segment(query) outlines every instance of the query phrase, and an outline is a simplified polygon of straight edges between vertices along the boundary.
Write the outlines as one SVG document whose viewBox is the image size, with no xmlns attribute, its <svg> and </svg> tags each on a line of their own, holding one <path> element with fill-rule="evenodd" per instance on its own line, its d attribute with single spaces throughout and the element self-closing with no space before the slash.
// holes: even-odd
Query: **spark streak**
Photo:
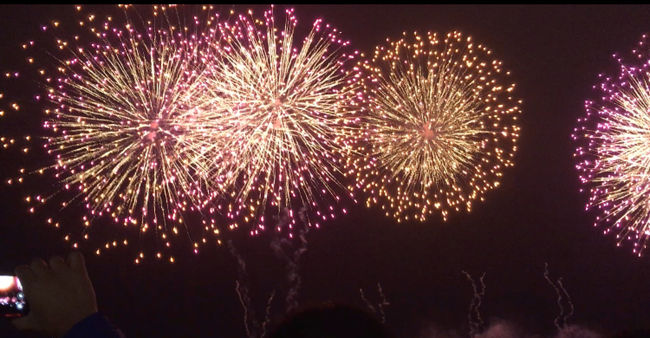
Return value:
<svg viewBox="0 0 650 338">
<path fill-rule="evenodd" d="M 589 196 L 586 209 L 598 212 L 593 226 L 604 226 L 603 234 L 615 233 L 618 246 L 625 240 L 633 242 L 633 252 L 640 257 L 645 249 L 650 232 L 650 150 L 648 146 L 650 138 L 650 72 L 648 68 L 650 57 L 648 53 L 646 35 L 633 52 L 633 60 L 640 60 L 626 64 L 620 56 L 614 55 L 619 67 L 617 76 L 600 75 L 602 82 L 596 87 L 600 91 L 599 99 L 585 101 L 586 114 L 579 119 L 572 136 L 577 145 L 574 155 L 579 178 Z"/>
</svg>

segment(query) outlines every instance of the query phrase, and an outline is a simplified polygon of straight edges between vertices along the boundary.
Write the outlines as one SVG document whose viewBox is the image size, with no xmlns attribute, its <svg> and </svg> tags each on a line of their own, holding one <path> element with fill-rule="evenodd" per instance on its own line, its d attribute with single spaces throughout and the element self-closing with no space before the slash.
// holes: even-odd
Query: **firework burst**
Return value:
<svg viewBox="0 0 650 338">
<path fill-rule="evenodd" d="M 294 226 L 298 213 L 306 224 L 318 226 L 320 222 L 336 217 L 340 196 L 349 194 L 342 183 L 342 162 L 351 149 L 354 125 L 357 121 L 357 72 L 347 67 L 359 53 L 355 51 L 347 52 L 349 43 L 340 37 L 340 32 L 319 20 L 315 22 L 302 41 L 298 40 L 297 19 L 292 10 L 286 10 L 285 22 L 277 24 L 271 7 L 260 20 L 251 13 L 237 16 L 235 20 L 222 30 L 228 43 L 220 59 L 211 66 L 211 73 L 206 82 L 211 94 L 204 97 L 213 106 L 212 110 L 202 112 L 212 117 L 212 135 L 218 140 L 227 139 L 229 143 L 216 152 L 212 175 L 227 188 L 233 201 L 226 211 L 235 228 L 240 221 L 253 224 L 252 235 L 263 229 L 268 218 L 273 218 L 278 230 Z"/>
<path fill-rule="evenodd" d="M 596 87 L 601 94 L 599 100 L 586 100 L 585 105 L 586 115 L 580 118 L 572 136 L 578 145 L 574 154 L 580 181 L 589 195 L 586 210 L 594 210 L 598 213 L 593 226 L 604 226 L 603 234 L 615 233 L 618 246 L 625 240 L 633 242 L 633 252 L 641 257 L 646 245 L 647 239 L 650 235 L 650 147 L 650 75 L 647 39 L 644 35 L 637 48 L 633 50 L 633 58 L 637 63 L 625 64 L 621 57 L 614 55 L 619 67 L 618 75 L 609 77 L 601 74 L 601 83 Z"/>
<path fill-rule="evenodd" d="M 366 157 L 353 165 L 357 168 L 352 171 L 357 181 L 357 187 L 368 193 L 367 206 L 379 205 L 386 215 L 394 218 L 399 222 L 409 220 L 425 221 L 427 216 L 437 211 L 446 219 L 450 210 L 471 210 L 474 200 L 483 201 L 487 191 L 498 187 L 504 169 L 512 166 L 519 130 L 516 122 L 521 102 L 512 95 L 515 85 L 509 78 L 510 73 L 502 69 L 502 62 L 494 58 L 490 50 L 458 32 L 451 32 L 444 37 L 432 32 L 424 36 L 404 33 L 401 39 L 376 47 L 373 57 L 362 65 L 369 75 L 365 87 L 368 94 L 368 110 L 362 134 L 367 144 Z"/>
<path fill-rule="evenodd" d="M 210 170 L 206 155 L 212 147 L 217 147 L 222 143 L 214 138 L 206 140 L 201 111 L 209 106 L 209 102 L 195 99 L 204 95 L 204 76 L 211 57 L 219 57 L 203 51 L 203 42 L 210 41 L 212 48 L 217 40 L 210 33 L 215 31 L 201 25 L 197 16 L 184 25 L 178 17 L 173 25 L 168 6 L 154 6 L 151 19 L 138 24 L 128 19 L 120 21 L 108 16 L 101 20 L 93 14 L 85 15 L 78 25 L 83 28 L 68 39 L 56 37 L 54 47 L 46 51 L 53 56 L 38 71 L 46 92 L 36 96 L 45 112 L 43 126 L 46 130 L 43 147 L 51 164 L 36 170 L 42 174 L 52 174 L 60 188 L 58 192 L 28 196 L 26 200 L 39 205 L 51 200 L 63 207 L 82 205 L 85 211 L 81 217 L 82 229 L 79 233 L 67 233 L 65 239 L 78 247 L 77 235 L 87 241 L 91 223 L 106 217 L 123 227 L 134 228 L 141 234 L 152 230 L 164 248 L 170 247 L 170 236 L 185 232 L 191 238 L 189 230 L 185 227 L 184 214 L 196 212 L 206 231 L 218 233 L 214 218 L 205 217 L 204 209 L 212 208 L 215 192 L 210 196 L 207 189 Z M 44 31 L 54 30 L 60 37 L 62 24 L 55 21 L 43 27 Z M 128 243 L 125 239 L 103 243 L 96 251 Z M 31 42 L 22 46 L 32 54 L 35 45 Z M 199 243 L 206 243 L 206 237 L 193 242 L 195 253 Z M 47 223 L 60 224 L 48 217 Z M 137 263 L 145 256 L 140 251 Z M 120 6 L 125 13 L 130 6 Z M 211 24 L 216 17 L 209 16 Z M 162 258 L 159 250 L 155 256 Z"/>
</svg>

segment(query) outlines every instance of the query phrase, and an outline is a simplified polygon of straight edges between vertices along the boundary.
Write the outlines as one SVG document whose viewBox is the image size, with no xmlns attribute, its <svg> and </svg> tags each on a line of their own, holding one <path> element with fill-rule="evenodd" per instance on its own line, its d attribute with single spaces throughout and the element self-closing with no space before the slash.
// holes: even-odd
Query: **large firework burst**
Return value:
<svg viewBox="0 0 650 338">
<path fill-rule="evenodd" d="M 47 200 L 54 200 L 62 206 L 83 205 L 86 211 L 81 217 L 82 229 L 79 233 L 68 232 L 65 237 L 76 247 L 78 238 L 88 239 L 89 228 L 95 220 L 108 218 L 125 227 L 135 228 L 140 234 L 152 229 L 164 247 L 170 247 L 170 234 L 190 233 L 184 226 L 184 213 L 207 209 L 216 193 L 209 195 L 206 182 L 210 173 L 206 154 L 221 144 L 216 138 L 206 139 L 202 112 L 210 103 L 196 98 L 204 95 L 204 76 L 211 57 L 219 57 L 202 51 L 203 42 L 208 41 L 214 46 L 213 30 L 202 26 L 197 16 L 186 24 L 176 16 L 176 23 L 167 14 L 168 6 L 154 6 L 151 19 L 136 23 L 128 19 L 121 21 L 107 15 L 101 20 L 93 14 L 85 15 L 79 24 L 83 28 L 68 39 L 61 37 L 61 23 L 54 21 L 42 30 L 56 30 L 55 46 L 45 51 L 51 55 L 39 70 L 46 94 L 37 95 L 45 109 L 44 127 L 48 132 L 43 146 L 52 163 L 37 170 L 43 174 L 53 174 L 61 191 L 28 196 L 27 200 L 43 204 Z M 201 214 L 200 219 L 206 231 L 217 233 L 214 218 L 209 221 Z M 193 239 L 195 251 L 200 242 L 207 242 L 204 236 L 199 240 Z M 118 242 L 109 240 L 102 247 L 115 247 Z M 33 42 L 23 47 L 32 54 Z M 48 223 L 60 224 L 49 217 Z M 137 262 L 145 255 L 141 251 Z M 126 12 L 129 6 L 120 6 Z"/>
<path fill-rule="evenodd" d="M 633 62 L 626 65 L 621 57 L 614 55 L 619 67 L 617 76 L 608 76 L 600 75 L 602 82 L 596 87 L 601 94 L 597 100 L 587 100 L 585 103 L 586 115 L 580 118 L 572 136 L 578 144 L 574 155 L 580 180 L 590 196 L 585 209 L 598 211 L 593 226 L 604 226 L 603 234 L 615 233 L 618 246 L 625 240 L 633 241 L 633 252 L 641 257 L 650 233 L 650 81 L 649 58 L 646 35 L 644 35 L 637 48 L 633 50 Z"/>
<path fill-rule="evenodd" d="M 474 200 L 483 200 L 486 192 L 498 186 L 504 169 L 512 165 L 519 131 L 516 122 L 521 102 L 512 95 L 515 85 L 509 78 L 510 73 L 502 69 L 502 62 L 494 58 L 490 50 L 458 32 L 452 32 L 443 37 L 433 32 L 421 37 L 417 32 L 411 34 L 404 33 L 402 38 L 376 47 L 372 59 L 362 64 L 369 74 L 367 85 L 369 106 L 363 134 L 368 144 L 367 157 L 355 163 L 357 186 L 368 194 L 367 205 L 379 205 L 387 216 L 394 217 L 398 222 L 414 219 L 423 221 L 437 209 L 445 220 L 450 210 L 471 209 Z"/>
<path fill-rule="evenodd" d="M 286 16 L 278 29 L 272 8 L 264 12 L 264 19 L 256 19 L 250 11 L 248 15 L 239 15 L 224 32 L 228 35 L 224 40 L 230 41 L 226 51 L 211 67 L 211 74 L 206 82 L 211 94 L 205 97 L 213 106 L 213 110 L 202 112 L 213 118 L 211 135 L 218 140 L 227 139 L 229 143 L 216 153 L 212 175 L 225 184 L 233 201 L 226 212 L 233 221 L 233 228 L 240 221 L 254 224 L 253 234 L 265 228 L 266 218 L 278 218 L 272 222 L 292 228 L 298 211 L 305 224 L 318 226 L 320 222 L 334 217 L 337 202 L 342 194 L 349 194 L 341 182 L 341 163 L 351 149 L 352 127 L 357 120 L 355 71 L 346 67 L 359 52 L 347 52 L 349 43 L 341 39 L 339 31 L 317 19 L 301 43 L 296 32 L 297 19 L 292 10 L 286 10 Z"/>
</svg>

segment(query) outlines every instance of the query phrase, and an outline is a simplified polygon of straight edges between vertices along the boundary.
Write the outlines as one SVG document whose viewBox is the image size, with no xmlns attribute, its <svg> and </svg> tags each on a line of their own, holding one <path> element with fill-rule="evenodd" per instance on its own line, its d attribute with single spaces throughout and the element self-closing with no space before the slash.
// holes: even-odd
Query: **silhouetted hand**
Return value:
<svg viewBox="0 0 650 338">
<path fill-rule="evenodd" d="M 98 311 L 94 289 L 88 276 L 83 255 L 78 252 L 73 252 L 68 255 L 67 260 L 57 256 L 50 258 L 48 263 L 40 259 L 34 259 L 31 265 L 18 266 L 15 271 L 23 286 L 25 296 L 30 308 L 29 314 L 22 318 L 15 319 L 13 323 L 19 330 L 31 330 L 60 337 L 81 320 Z"/>
</svg>

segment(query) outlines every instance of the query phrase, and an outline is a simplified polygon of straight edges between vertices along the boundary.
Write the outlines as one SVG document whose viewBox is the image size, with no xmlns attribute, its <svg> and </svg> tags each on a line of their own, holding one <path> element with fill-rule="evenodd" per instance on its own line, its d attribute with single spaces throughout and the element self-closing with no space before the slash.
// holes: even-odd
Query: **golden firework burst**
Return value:
<svg viewBox="0 0 650 338">
<path fill-rule="evenodd" d="M 363 159 L 354 162 L 355 170 L 350 171 L 356 179 L 356 188 L 363 190 L 368 195 L 367 206 L 379 205 L 386 215 L 394 218 L 399 222 L 413 219 L 423 221 L 437 209 L 445 220 L 450 210 L 459 211 L 465 208 L 469 213 L 475 200 L 483 201 L 488 190 L 498 187 L 505 168 L 512 166 L 520 129 L 517 124 L 521 101 L 513 95 L 515 85 L 510 79 L 510 72 L 502 70 L 502 62 L 496 59 L 488 48 L 457 32 L 441 36 L 436 33 L 429 33 L 423 36 L 415 32 L 411 34 L 404 33 L 401 39 L 377 46 L 371 59 L 360 64 L 367 72 L 366 90 L 368 94 L 367 116 L 361 134 L 367 145 Z"/>
</svg>

